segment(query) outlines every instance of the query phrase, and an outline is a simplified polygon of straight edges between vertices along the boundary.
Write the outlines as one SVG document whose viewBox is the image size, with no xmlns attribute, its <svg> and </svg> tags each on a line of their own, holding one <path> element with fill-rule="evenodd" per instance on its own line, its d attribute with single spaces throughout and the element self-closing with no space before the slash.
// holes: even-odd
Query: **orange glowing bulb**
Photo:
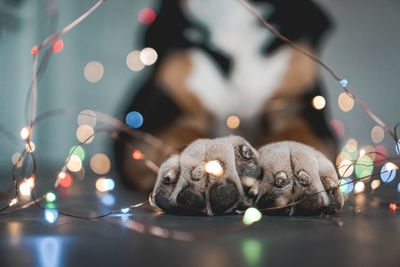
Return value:
<svg viewBox="0 0 400 267">
<path fill-rule="evenodd" d="M 395 203 L 391 203 L 389 206 L 389 207 L 392 211 L 396 211 L 398 207 L 397 206 Z"/>
<path fill-rule="evenodd" d="M 134 150 L 133 155 L 132 153 L 132 157 L 136 160 L 143 159 L 143 157 L 144 157 L 142 152 L 139 150 Z"/>
</svg>

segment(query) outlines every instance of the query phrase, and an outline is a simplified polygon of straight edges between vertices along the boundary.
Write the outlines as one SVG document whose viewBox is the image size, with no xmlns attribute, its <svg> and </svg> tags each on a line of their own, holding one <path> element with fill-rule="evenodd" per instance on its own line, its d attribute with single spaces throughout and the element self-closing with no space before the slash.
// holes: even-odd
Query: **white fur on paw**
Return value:
<svg viewBox="0 0 400 267">
<path fill-rule="evenodd" d="M 151 202 L 159 208 L 169 213 L 203 214 L 212 215 L 230 213 L 249 205 L 249 201 L 243 189 L 242 183 L 242 179 L 252 177 L 255 179 L 261 174 L 261 170 L 257 162 L 258 152 L 243 138 L 236 136 L 230 136 L 226 137 L 213 139 L 199 139 L 192 143 L 179 155 L 174 155 L 161 165 L 156 184 L 152 194 Z"/>
<path fill-rule="evenodd" d="M 309 214 L 322 212 L 331 213 L 339 209 L 343 206 L 343 196 L 337 186 L 338 182 L 336 171 L 332 163 L 320 152 L 306 145 L 300 143 L 289 141 L 273 143 L 259 148 L 259 163 L 263 170 L 263 176 L 261 181 L 256 185 L 257 189 L 252 189 L 258 192 L 255 203 L 260 209 L 273 210 L 274 207 L 286 206 L 290 205 L 291 208 L 281 209 L 277 209 L 278 212 L 288 214 L 293 212 L 294 207 L 294 214 Z"/>
</svg>

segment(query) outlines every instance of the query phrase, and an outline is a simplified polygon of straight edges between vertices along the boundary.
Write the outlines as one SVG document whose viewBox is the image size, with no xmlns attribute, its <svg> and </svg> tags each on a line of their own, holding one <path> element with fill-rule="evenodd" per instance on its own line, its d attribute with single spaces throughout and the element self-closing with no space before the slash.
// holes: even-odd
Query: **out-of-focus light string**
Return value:
<svg viewBox="0 0 400 267">
<path fill-rule="evenodd" d="M 376 115 L 359 99 L 359 97 L 349 91 L 348 86 L 348 82 L 346 79 L 342 79 L 327 65 L 319 58 L 302 47 L 296 44 L 292 41 L 277 31 L 273 26 L 263 19 L 259 13 L 245 0 L 238 0 L 243 6 L 255 16 L 260 23 L 279 39 L 286 43 L 294 49 L 299 51 L 312 60 L 317 63 L 327 71 L 328 71 L 335 80 L 341 84 L 341 86 L 348 96 L 354 99 L 357 103 L 367 114 L 370 118 L 392 136 L 397 144 L 398 140 L 396 136 L 392 130 Z"/>
</svg>

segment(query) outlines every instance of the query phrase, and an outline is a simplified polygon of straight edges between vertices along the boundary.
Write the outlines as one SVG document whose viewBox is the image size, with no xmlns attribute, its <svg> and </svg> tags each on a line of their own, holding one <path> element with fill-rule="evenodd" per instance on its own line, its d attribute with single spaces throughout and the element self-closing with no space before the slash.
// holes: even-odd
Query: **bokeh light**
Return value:
<svg viewBox="0 0 400 267">
<path fill-rule="evenodd" d="M 366 179 L 370 177 L 372 173 L 374 168 L 374 164 L 372 160 L 369 156 L 365 155 L 364 155 L 357 160 L 355 168 L 355 173 L 357 178 L 361 178 Z"/>
<path fill-rule="evenodd" d="M 136 50 L 134 50 L 127 55 L 126 60 L 126 64 L 130 70 L 138 72 L 136 71 L 138 71 L 142 70 L 145 66 L 145 64 L 141 61 L 140 56 L 140 51 Z"/>
<path fill-rule="evenodd" d="M 50 223 L 54 223 L 57 220 L 58 216 L 58 211 L 55 209 L 45 209 L 44 214 L 45 220 Z"/>
<path fill-rule="evenodd" d="M 339 166 L 338 168 L 338 172 L 341 177 L 349 176 L 353 173 L 354 169 L 354 165 L 352 161 L 346 159 L 341 161 Z"/>
<path fill-rule="evenodd" d="M 69 150 L 69 155 L 74 155 L 79 157 L 82 162 L 84 160 L 86 155 L 85 151 L 83 147 L 78 145 L 79 146 L 72 146 Z"/>
<path fill-rule="evenodd" d="M 389 206 L 390 209 L 395 212 L 398 208 L 398 206 L 394 203 L 390 203 Z"/>
<path fill-rule="evenodd" d="M 400 139 L 399 139 L 396 144 L 395 149 L 396 152 L 399 156 L 400 154 Z"/>
<path fill-rule="evenodd" d="M 140 59 L 144 65 L 151 65 L 155 63 L 158 57 L 157 53 L 154 49 L 150 47 L 145 47 L 147 48 L 142 49 L 140 53 Z"/>
<path fill-rule="evenodd" d="M 115 187 L 115 183 L 113 179 L 112 178 L 108 178 L 102 177 L 98 179 L 97 180 L 95 184 L 96 188 L 99 192 L 103 192 L 112 191 Z"/>
<path fill-rule="evenodd" d="M 31 191 L 34 187 L 34 179 L 35 178 L 31 177 L 27 179 L 26 179 L 21 183 L 19 187 L 19 191 L 22 196 L 29 196 L 31 195 Z"/>
<path fill-rule="evenodd" d="M 95 111 L 89 109 L 85 109 L 80 112 L 77 117 L 77 121 L 78 125 L 82 125 L 86 124 L 92 126 L 90 127 L 95 127 L 97 121 L 97 117 Z"/>
<path fill-rule="evenodd" d="M 363 155 L 367 155 L 372 161 L 374 161 L 376 156 L 375 151 L 373 147 L 369 145 L 364 146 L 360 147 L 360 156 L 361 154 L 361 150 L 363 154 Z"/>
<path fill-rule="evenodd" d="M 134 150 L 132 154 L 133 159 L 138 160 L 143 159 L 144 155 L 143 154 L 140 150 Z"/>
<path fill-rule="evenodd" d="M 11 159 L 13 164 L 14 165 L 18 168 L 21 167 L 23 161 L 23 157 L 21 157 L 21 153 L 17 152 L 13 154 Z"/>
<path fill-rule="evenodd" d="M 263 250 L 262 247 L 261 242 L 255 239 L 248 239 L 243 242 L 242 247 L 242 252 L 248 266 L 257 266 L 263 254 Z"/>
<path fill-rule="evenodd" d="M 382 182 L 387 183 L 392 181 L 395 179 L 397 170 L 398 169 L 397 166 L 390 162 L 389 162 L 382 166 L 381 170 L 380 175 Z"/>
<path fill-rule="evenodd" d="M 257 209 L 253 207 L 251 207 L 246 210 L 243 217 L 243 223 L 246 225 L 250 225 L 256 222 L 261 220 L 262 216 L 261 212 Z"/>
<path fill-rule="evenodd" d="M 139 22 L 143 24 L 147 24 L 151 23 L 155 20 L 156 16 L 156 12 L 153 9 L 149 8 L 144 8 L 140 10 L 138 14 L 138 18 Z"/>
<path fill-rule="evenodd" d="M 87 80 L 92 83 L 95 83 L 101 80 L 103 76 L 104 72 L 104 68 L 103 64 L 97 61 L 91 61 L 85 66 L 84 71 L 84 76 L 86 79 Z"/>
<path fill-rule="evenodd" d="M 235 115 L 233 115 L 229 116 L 226 120 L 226 123 L 227 127 L 231 129 L 235 129 L 239 127 L 240 123 L 240 121 L 239 117 Z"/>
<path fill-rule="evenodd" d="M 349 96 L 345 93 L 344 92 L 340 94 L 338 98 L 338 104 L 341 110 L 345 112 L 347 112 L 351 110 L 354 106 L 354 100 Z"/>
<path fill-rule="evenodd" d="M 79 156 L 75 155 L 70 155 L 67 163 L 67 167 L 70 171 L 74 172 L 78 172 L 82 167 L 82 162 Z"/>
<path fill-rule="evenodd" d="M 58 182 L 61 187 L 65 187 L 66 188 L 71 186 L 73 182 L 72 176 L 69 173 L 65 172 L 60 172 L 60 174 L 58 176 Z"/>
<path fill-rule="evenodd" d="M 224 171 L 224 170 L 221 164 L 218 160 L 214 160 L 207 162 L 204 166 L 204 171 L 208 173 L 218 177 L 223 175 Z"/>
<path fill-rule="evenodd" d="M 31 128 L 29 127 L 23 127 L 20 132 L 20 136 L 22 140 L 27 140 L 30 136 L 31 132 Z"/>
<path fill-rule="evenodd" d="M 100 175 L 106 174 L 110 170 L 111 166 L 111 164 L 110 160 L 107 155 L 106 155 L 103 153 L 98 153 L 94 155 L 93 155 L 91 159 L 90 160 L 90 166 L 93 172 Z"/>
<path fill-rule="evenodd" d="M 397 191 L 400 192 L 400 182 L 397 187 Z"/>
<path fill-rule="evenodd" d="M 34 55 L 38 53 L 38 46 L 34 45 L 36 46 L 33 46 L 31 50 L 31 54 Z"/>
<path fill-rule="evenodd" d="M 12 206 L 13 206 L 18 203 L 18 199 L 17 198 L 13 198 L 9 203 L 8 205 L 11 207 Z"/>
<path fill-rule="evenodd" d="M 55 41 L 53 45 L 53 51 L 54 53 L 58 53 L 62 51 L 64 47 L 64 45 L 63 40 L 59 39 L 60 40 Z"/>
<path fill-rule="evenodd" d="M 383 165 L 387 162 L 388 153 L 386 147 L 380 145 L 375 147 L 375 166 L 379 167 Z"/>
<path fill-rule="evenodd" d="M 135 111 L 130 111 L 126 116 L 126 124 L 133 128 L 138 128 L 142 126 L 144 119 L 143 121 L 143 117 L 139 112 Z"/>
<path fill-rule="evenodd" d="M 349 178 L 345 178 L 340 180 L 340 189 L 342 193 L 347 194 L 348 194 L 353 191 L 354 186 L 353 181 Z"/>
<path fill-rule="evenodd" d="M 354 192 L 357 193 L 362 193 L 365 189 L 365 184 L 361 181 L 360 181 L 356 183 L 354 187 Z"/>
<path fill-rule="evenodd" d="M 316 96 L 312 99 L 312 105 L 315 109 L 320 110 L 324 108 L 326 104 L 326 101 L 324 97 L 320 95 Z"/>
<path fill-rule="evenodd" d="M 46 195 L 46 201 L 49 202 L 54 202 L 56 199 L 56 195 L 52 192 L 48 192 Z"/>
<path fill-rule="evenodd" d="M 381 126 L 377 125 L 373 127 L 371 131 L 371 140 L 375 143 L 377 144 L 383 141 L 384 137 L 384 130 Z"/>
<path fill-rule="evenodd" d="M 374 190 L 378 188 L 381 184 L 380 180 L 376 179 L 372 181 L 371 184 L 371 188 Z"/>
<path fill-rule="evenodd" d="M 32 141 L 29 141 L 27 144 L 26 142 L 25 149 L 28 150 L 26 151 L 31 153 L 35 151 L 35 145 Z"/>
<path fill-rule="evenodd" d="M 78 127 L 76 132 L 76 136 L 79 141 L 86 144 L 91 143 L 94 139 L 94 130 L 91 126 L 87 124 L 83 124 Z"/>
<path fill-rule="evenodd" d="M 124 208 L 123 209 L 122 207 L 121 212 L 125 214 L 129 212 L 130 208 L 128 207 Z"/>
</svg>

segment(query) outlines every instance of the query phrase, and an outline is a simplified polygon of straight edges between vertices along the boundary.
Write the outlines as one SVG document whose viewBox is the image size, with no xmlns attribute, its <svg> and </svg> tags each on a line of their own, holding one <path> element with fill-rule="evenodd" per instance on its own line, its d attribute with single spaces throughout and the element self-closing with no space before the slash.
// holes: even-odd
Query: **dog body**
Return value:
<svg viewBox="0 0 400 267">
<path fill-rule="evenodd" d="M 311 104 L 313 97 L 322 94 L 315 63 L 301 53 L 282 42 L 259 24 L 256 18 L 237 1 L 231 0 L 212 1 L 194 0 L 171 0 L 162 1 L 156 21 L 148 27 L 145 37 L 145 45 L 155 48 L 159 56 L 151 76 L 138 92 L 128 110 L 138 110 L 144 117 L 144 123 L 141 129 L 158 137 L 166 144 L 180 151 L 197 138 L 212 138 L 231 134 L 240 135 L 257 147 L 276 141 L 293 140 L 309 145 L 323 152 L 328 158 L 333 159 L 336 151 L 335 141 L 326 123 L 324 110 L 315 110 Z M 329 27 L 329 21 L 322 11 L 309 0 L 265 0 L 252 2 L 259 13 L 282 33 L 312 53 L 316 53 L 322 38 Z M 141 149 L 145 156 L 160 164 L 166 160 L 169 156 L 147 144 L 132 139 L 130 146 L 120 142 L 116 144 L 117 163 L 122 176 L 137 188 L 148 191 L 152 189 L 156 178 L 141 162 L 134 161 L 131 156 L 133 149 Z M 228 127 L 226 121 L 233 114 L 241 121 L 238 127 Z"/>
</svg>

